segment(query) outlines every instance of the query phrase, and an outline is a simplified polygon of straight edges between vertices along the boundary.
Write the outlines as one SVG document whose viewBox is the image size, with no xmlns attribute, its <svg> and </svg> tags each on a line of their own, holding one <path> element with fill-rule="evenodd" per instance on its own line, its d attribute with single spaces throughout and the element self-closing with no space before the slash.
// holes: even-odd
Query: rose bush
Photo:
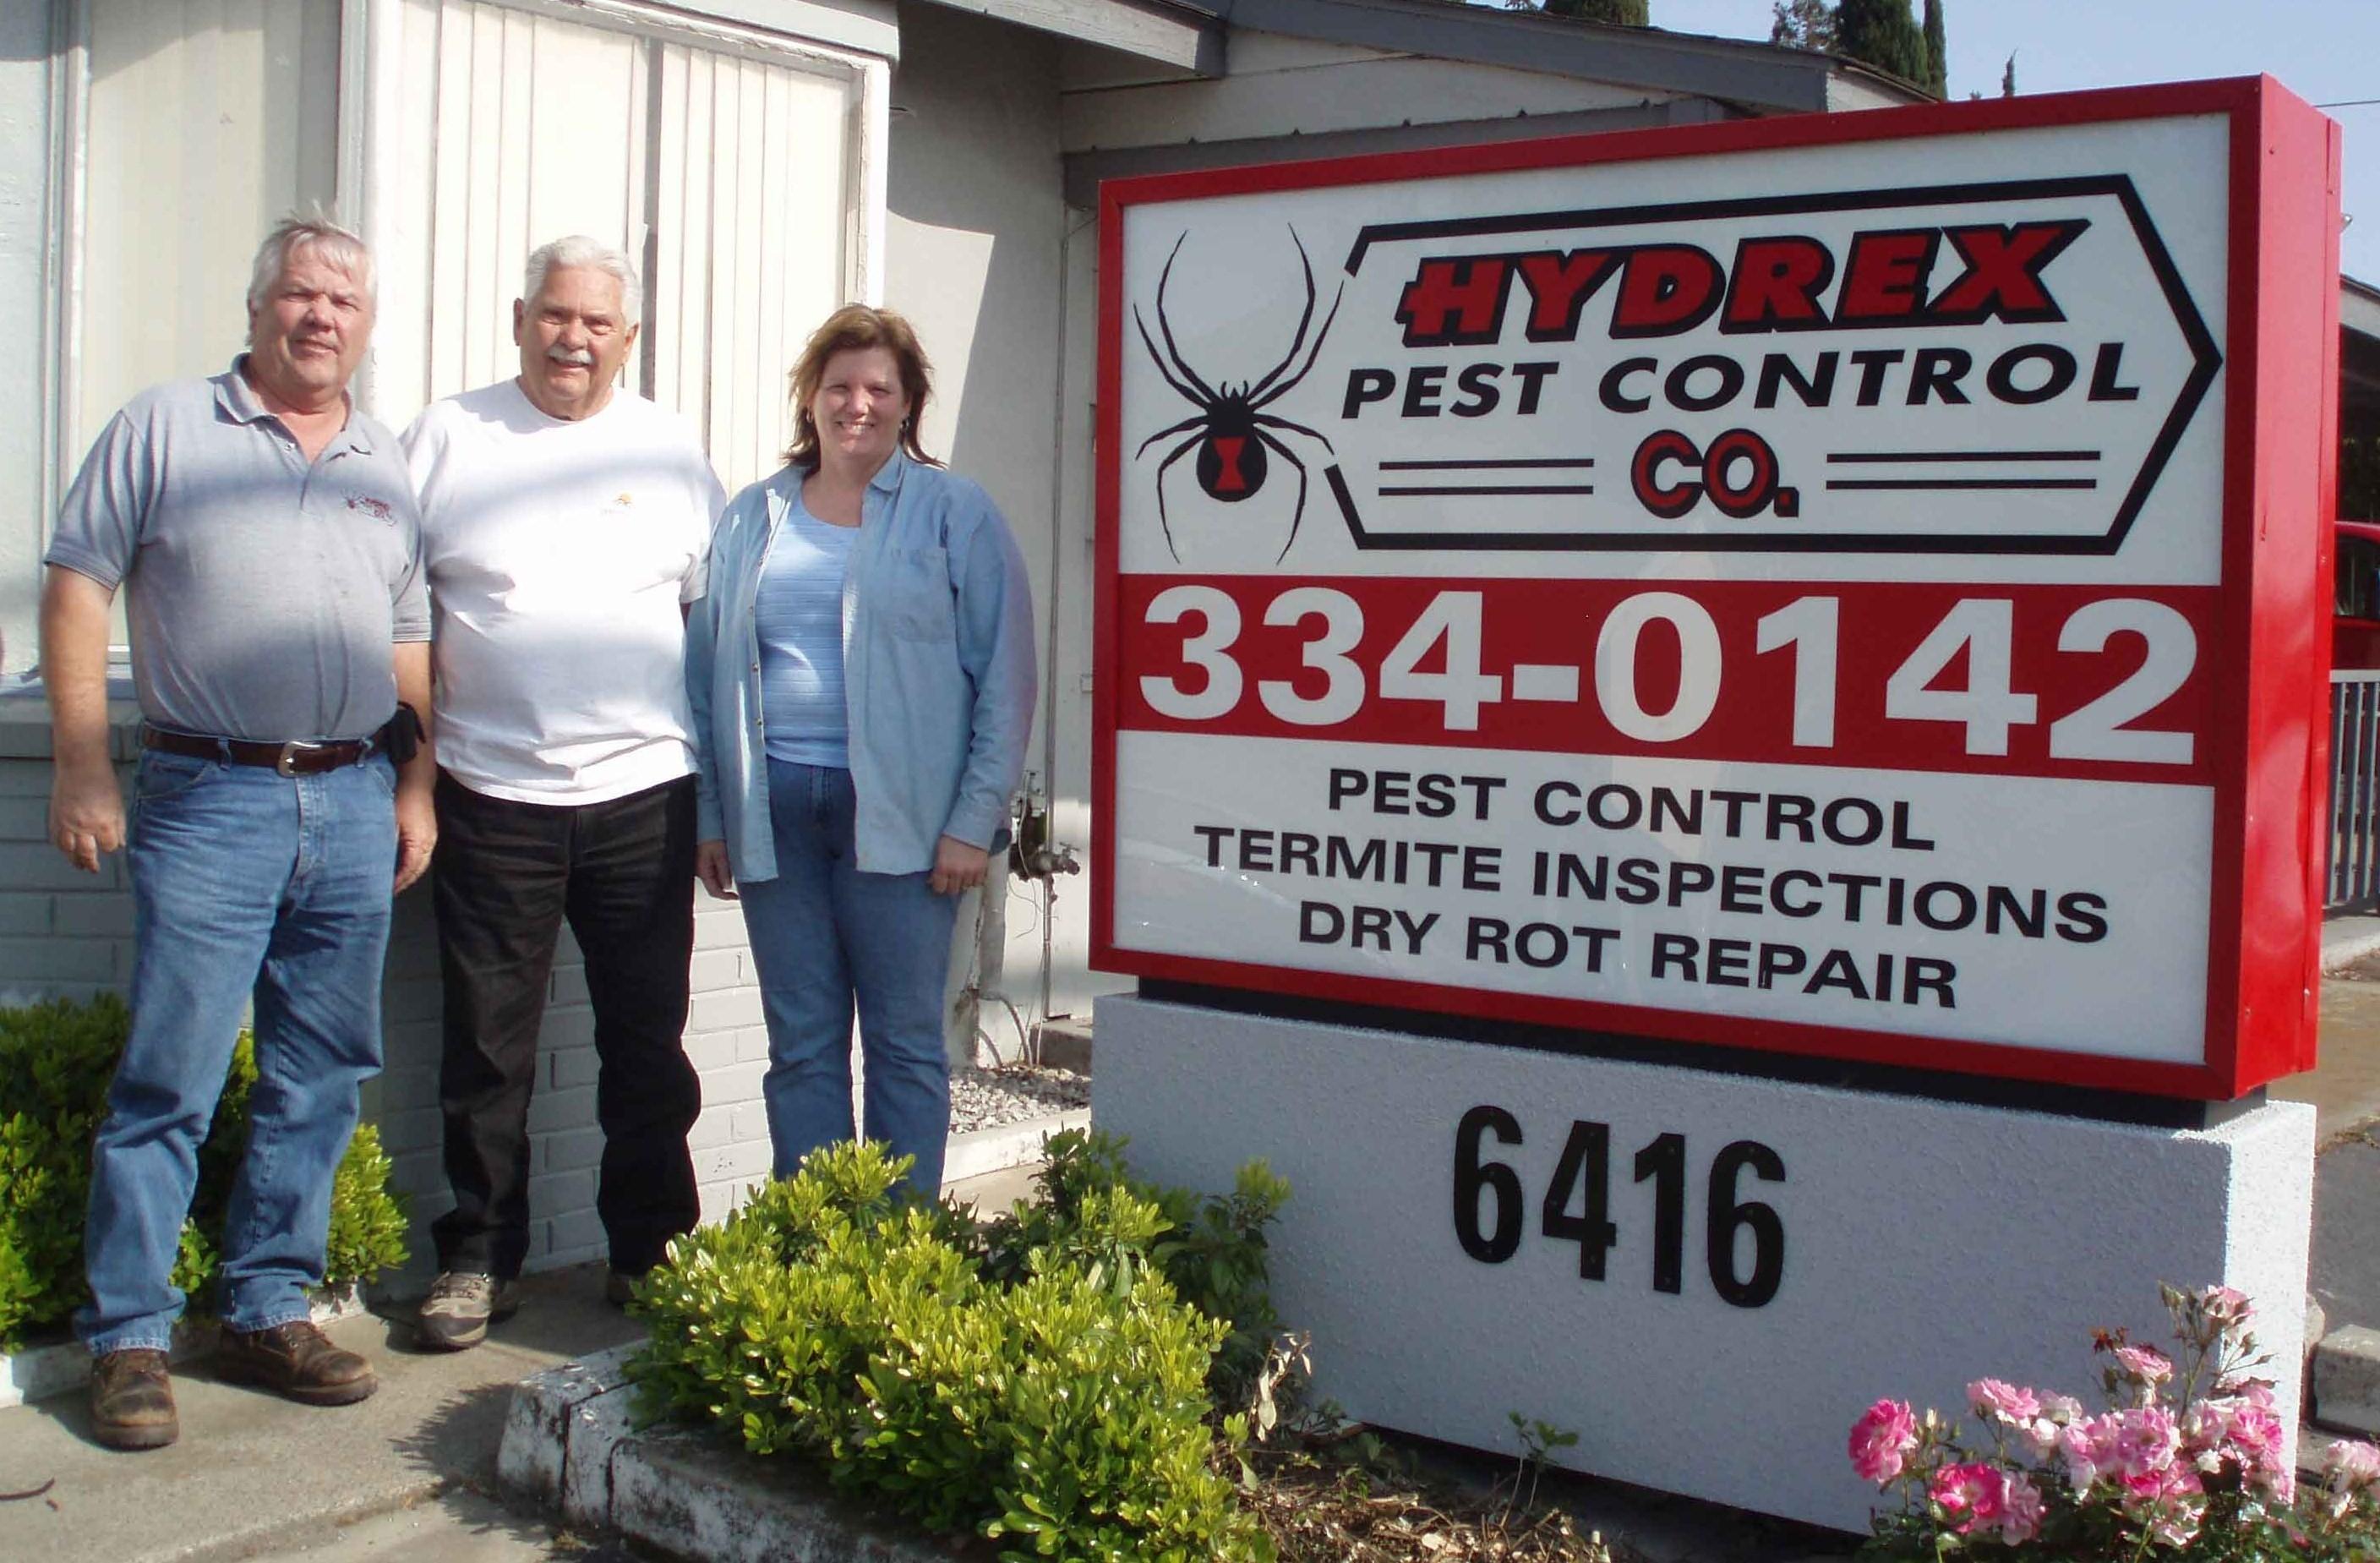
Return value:
<svg viewBox="0 0 2380 1563">
<path fill-rule="evenodd" d="M 2228 1287 L 2189 1292 L 2160 1288 L 2175 1321 L 2178 1354 L 2131 1343 L 2120 1331 L 2098 1337 L 2106 1410 L 2089 1415 L 2079 1400 L 1986 1377 L 1968 1386 L 1969 1409 L 1981 1429 L 1977 1438 L 1934 1410 L 1880 1399 L 1852 1424 L 1847 1451 L 1855 1472 L 1900 1498 L 1897 1510 L 1877 1510 L 1865 1557 L 1937 1560 L 1956 1553 L 2061 1559 L 2314 1560 L 2339 1563 L 2380 1557 L 2380 1450 L 2360 1442 L 2336 1445 L 2325 1455 L 2322 1484 L 2300 1492 L 2281 1426 L 2253 1335 L 2249 1300 Z"/>
</svg>

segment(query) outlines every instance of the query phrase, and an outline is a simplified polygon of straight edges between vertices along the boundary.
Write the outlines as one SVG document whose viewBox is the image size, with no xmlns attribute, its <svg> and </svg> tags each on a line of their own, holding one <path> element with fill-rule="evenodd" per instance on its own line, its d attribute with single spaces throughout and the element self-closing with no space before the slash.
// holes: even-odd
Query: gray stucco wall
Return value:
<svg viewBox="0 0 2380 1563">
<path fill-rule="evenodd" d="M 1054 39 L 934 5 L 901 6 L 904 55 L 892 77 L 885 303 L 914 322 L 935 368 L 935 399 L 924 429 L 929 449 L 987 486 L 1004 511 L 1035 567 L 1037 596 L 1045 596 L 1058 342 L 1057 282 L 1062 221 Z"/>
</svg>

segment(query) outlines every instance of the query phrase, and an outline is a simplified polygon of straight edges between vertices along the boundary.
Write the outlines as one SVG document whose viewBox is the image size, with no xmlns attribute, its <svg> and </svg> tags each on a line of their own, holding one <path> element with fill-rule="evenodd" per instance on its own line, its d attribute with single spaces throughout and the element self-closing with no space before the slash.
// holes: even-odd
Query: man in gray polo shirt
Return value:
<svg viewBox="0 0 2380 1563">
<path fill-rule="evenodd" d="M 248 351 L 223 375 L 161 385 L 134 397 L 103 430 L 65 502 L 49 552 L 42 609 L 42 668 L 54 719 L 53 839 L 77 866 L 91 871 L 126 838 L 124 804 L 108 757 L 104 677 L 110 603 L 123 585 L 143 727 L 128 864 L 137 918 L 132 1029 L 95 1142 L 84 1246 L 91 1299 L 75 1323 L 93 1356 L 93 1435 L 114 1448 L 160 1447 L 178 1435 L 165 1354 L 185 1298 L 170 1282 L 202 1142 L 251 996 L 259 1077 L 250 1097 L 250 1130 L 223 1236 L 217 1374 L 312 1404 L 350 1404 L 377 1387 L 368 1362 L 332 1344 L 310 1321 L 307 1290 L 322 1277 L 333 1175 L 357 1121 L 359 1083 L 380 1068 L 379 987 L 393 895 L 423 872 L 434 840 L 431 756 L 398 703 L 429 712 L 429 620 L 420 576 L 419 519 L 397 442 L 346 394 L 372 325 L 372 260 L 358 238 L 325 220 L 289 220 L 260 249 L 249 292 Z"/>
</svg>

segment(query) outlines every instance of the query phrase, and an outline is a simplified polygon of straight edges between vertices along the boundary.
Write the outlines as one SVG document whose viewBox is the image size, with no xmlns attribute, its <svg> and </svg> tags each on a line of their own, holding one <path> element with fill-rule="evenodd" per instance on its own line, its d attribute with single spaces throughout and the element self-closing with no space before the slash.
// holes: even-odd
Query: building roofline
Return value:
<svg viewBox="0 0 2380 1563">
<path fill-rule="evenodd" d="M 2380 287 L 2348 275 L 2340 274 L 2342 328 L 2368 337 L 2380 338 Z"/>
<path fill-rule="evenodd" d="M 1608 24 L 1436 0 L 1213 0 L 1218 14 L 1231 26 L 1709 97 L 1762 111 L 1822 111 L 1829 106 L 1828 83 L 1840 75 L 1856 75 L 1912 102 L 1931 101 L 1920 89 L 1830 55 L 1770 43 Z"/>
<path fill-rule="evenodd" d="M 941 5 L 1102 45 L 1205 76 L 1222 75 L 1226 29 L 1245 30 L 1619 84 L 1658 93 L 1703 96 L 1758 113 L 1824 111 L 1831 107 L 1829 84 L 1849 78 L 1889 99 L 1932 101 L 1922 89 L 1858 62 L 1786 45 L 1587 21 L 1441 0 L 929 0 Z"/>
</svg>

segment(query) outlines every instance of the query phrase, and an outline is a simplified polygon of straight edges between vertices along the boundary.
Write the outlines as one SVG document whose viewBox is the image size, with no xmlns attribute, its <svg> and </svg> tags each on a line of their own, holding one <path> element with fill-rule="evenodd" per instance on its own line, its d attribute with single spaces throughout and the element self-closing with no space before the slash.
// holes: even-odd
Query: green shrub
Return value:
<svg viewBox="0 0 2380 1563">
<path fill-rule="evenodd" d="M 837 1489 L 875 1498 L 935 1530 L 968 1530 L 1003 1541 L 1006 1559 L 1175 1560 L 1269 1558 L 1271 1549 L 1214 1468 L 1208 1377 L 1235 1322 L 1203 1311 L 1178 1292 L 1173 1271 L 1268 1319 L 1261 1244 L 1221 1264 L 1224 1237 L 1240 1221 L 1257 1238 L 1287 1188 L 1257 1166 L 1204 1229 L 1201 1201 L 1175 1191 L 1152 1199 L 1123 1170 L 1119 1142 L 1076 1135 L 1053 1144 L 1045 1203 L 984 1224 L 946 1206 L 906 1202 L 895 1187 L 908 1163 L 870 1143 L 816 1153 L 795 1178 L 767 1186 L 725 1224 L 681 1238 L 631 1306 L 653 1334 L 630 1368 L 648 1412 L 722 1423 L 756 1454 L 796 1453 L 818 1459 Z M 1225 1419 L 1226 1444 L 1245 1439 L 1244 1418 Z"/>
<path fill-rule="evenodd" d="M 106 1090 L 129 1030 L 129 1013 L 120 997 L 103 995 L 85 1003 L 58 999 L 0 1011 L 0 1349 L 16 1350 L 30 1334 L 62 1326 L 83 1298 L 82 1228 L 88 1201 L 91 1139 L 104 1114 Z M 200 1305 L 216 1269 L 218 1235 L 247 1135 L 248 1102 L 256 1076 L 251 1038 L 241 1034 L 207 1139 L 200 1151 L 197 1191 L 181 1238 L 173 1280 Z M 367 1279 L 405 1260 L 403 1208 L 386 1187 L 390 1166 L 373 1129 L 360 1126 L 335 1175 L 328 1278 L 333 1283 Z"/>
<path fill-rule="evenodd" d="M 335 1172 L 326 1255 L 326 1282 L 335 1285 L 369 1280 L 407 1262 L 405 1239 L 407 1221 L 403 1203 L 388 1186 L 394 1168 L 373 1123 L 359 1122 Z"/>
<path fill-rule="evenodd" d="M 1211 1386 L 1220 1403 L 1242 1404 L 1278 1327 L 1269 1291 L 1267 1229 L 1290 1193 L 1289 1186 L 1259 1160 L 1241 1166 L 1230 1196 L 1204 1196 L 1185 1189 L 1160 1187 L 1132 1176 L 1125 1162 L 1123 1140 L 1094 1130 L 1067 1130 L 1047 1141 L 1039 1204 L 1019 1208 L 984 1230 L 986 1274 L 1003 1281 L 1018 1278 L 1033 1253 L 1053 1250 L 1129 1286 L 1129 1266 L 1146 1261 L 1158 1266 L 1181 1300 L 1230 1326 L 1211 1372 Z M 1122 1191 L 1156 1208 L 1164 1226 L 1155 1236 L 1118 1228 L 1091 1203 L 1097 1196 Z"/>
</svg>

